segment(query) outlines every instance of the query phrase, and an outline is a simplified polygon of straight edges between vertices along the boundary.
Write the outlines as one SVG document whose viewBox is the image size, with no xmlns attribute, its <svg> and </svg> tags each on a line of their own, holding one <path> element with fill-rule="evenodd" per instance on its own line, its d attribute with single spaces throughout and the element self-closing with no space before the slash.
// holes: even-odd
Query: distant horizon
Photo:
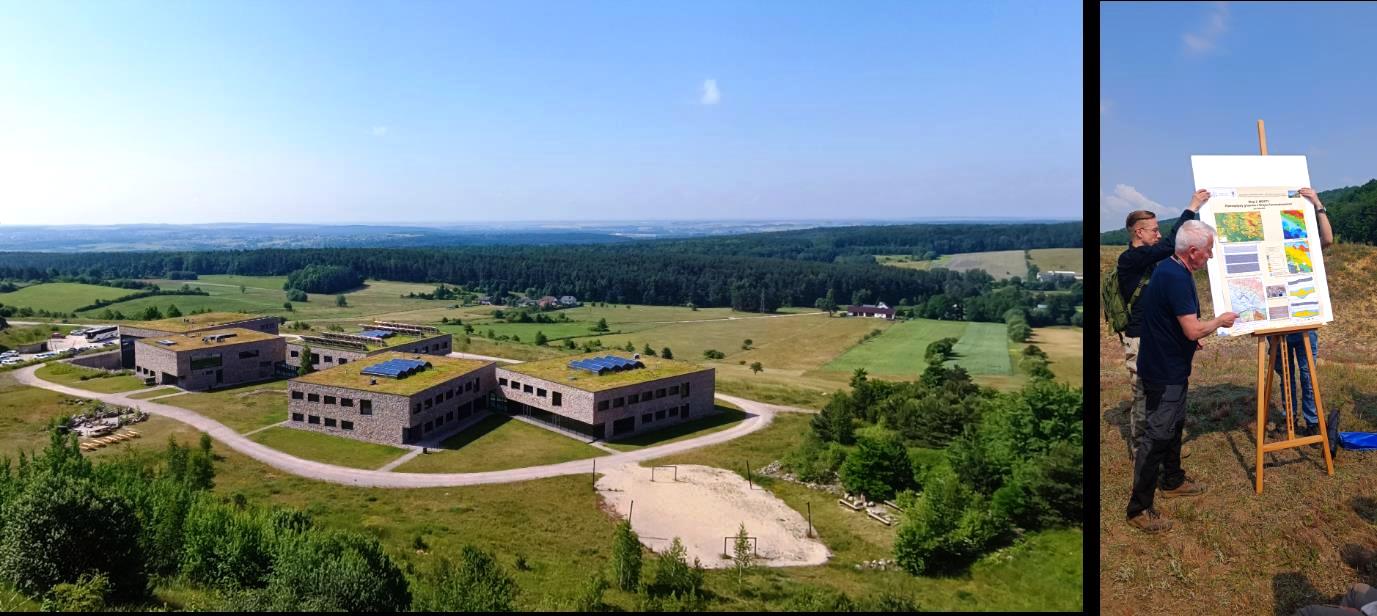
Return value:
<svg viewBox="0 0 1377 616">
<path fill-rule="evenodd" d="M 962 222 L 1058 222 L 1081 222 L 1084 218 L 991 216 L 986 217 L 964 216 L 957 217 L 865 218 L 693 218 L 575 220 L 577 219 L 523 220 L 439 221 L 338 221 L 327 223 L 311 221 L 218 221 L 187 223 L 143 222 L 88 223 L 0 223 L 0 228 L 41 227 L 190 226 L 223 225 L 269 225 L 290 226 L 294 225 L 328 227 L 353 226 L 389 227 L 393 226 L 436 227 L 454 227 L 483 225 L 506 226 L 521 226 L 561 224 L 586 226 L 607 224 L 618 225 L 653 223 L 711 223 L 715 222 L 732 223 L 854 223 L 879 225 L 890 224 Z"/>
</svg>

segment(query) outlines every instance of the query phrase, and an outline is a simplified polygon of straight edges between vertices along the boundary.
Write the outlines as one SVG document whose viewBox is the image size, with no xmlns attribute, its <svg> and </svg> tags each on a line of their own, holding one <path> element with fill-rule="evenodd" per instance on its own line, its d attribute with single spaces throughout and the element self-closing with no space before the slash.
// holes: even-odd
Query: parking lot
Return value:
<svg viewBox="0 0 1377 616">
<path fill-rule="evenodd" d="M 89 327 L 75 330 L 70 334 L 60 338 L 51 338 L 46 341 L 47 351 L 39 353 L 20 353 L 14 350 L 6 351 L 0 354 L 0 365 L 13 365 L 35 360 L 48 359 L 73 354 L 76 350 L 87 349 L 113 350 L 118 348 L 118 332 L 111 332 L 101 335 L 99 340 L 88 340 L 84 334 Z"/>
</svg>

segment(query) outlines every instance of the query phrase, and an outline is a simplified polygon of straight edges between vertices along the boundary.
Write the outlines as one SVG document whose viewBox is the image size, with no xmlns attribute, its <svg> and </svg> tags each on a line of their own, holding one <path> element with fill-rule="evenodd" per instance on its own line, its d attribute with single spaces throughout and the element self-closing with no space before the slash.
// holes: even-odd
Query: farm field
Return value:
<svg viewBox="0 0 1377 616">
<path fill-rule="evenodd" d="M 112 299 L 135 293 L 138 290 L 76 283 L 63 283 L 59 282 L 30 285 L 8 293 L 0 293 L 0 303 L 6 306 L 27 307 L 36 310 L 45 310 L 59 312 L 70 312 L 82 306 L 94 303 L 98 299 Z"/>
<path fill-rule="evenodd" d="M 287 280 L 285 276 L 268 277 L 207 275 L 191 281 L 156 279 L 146 280 L 164 289 L 176 289 L 185 284 L 205 290 L 209 296 L 157 296 L 113 304 L 107 307 L 129 316 L 141 314 L 148 306 L 155 306 L 165 312 L 173 303 L 184 313 L 200 309 L 280 315 L 292 320 L 359 318 L 371 315 L 411 310 L 441 308 L 452 305 L 452 301 L 428 300 L 398 297 L 409 292 L 428 292 L 434 290 L 434 285 L 414 283 L 368 280 L 363 288 L 343 294 L 350 306 L 337 308 L 333 294 L 308 294 L 308 302 L 293 302 L 293 311 L 289 312 L 282 308 L 287 296 L 280 286 Z M 80 313 L 83 317 L 93 318 L 106 308 Z M 240 284 L 246 288 L 241 293 Z"/>
<path fill-rule="evenodd" d="M 1039 271 L 1073 271 L 1083 274 L 1084 266 L 1083 256 L 1084 252 L 1082 248 L 1056 248 L 1054 249 L 1032 249 L 1028 251 L 1030 261 L 1039 268 Z"/>
<path fill-rule="evenodd" d="M 1057 327 L 1034 328 L 1029 344 L 1036 345 L 1048 354 L 1049 366 L 1059 381 L 1076 386 L 1083 386 L 1083 369 L 1084 341 L 1082 329 L 1068 326 L 1055 326 Z M 1024 345 L 1015 344 L 1020 353 Z M 1013 366 L 1017 371 L 1017 357 Z"/>
<path fill-rule="evenodd" d="M 300 458 L 331 464 L 366 469 L 375 469 L 407 453 L 406 449 L 285 427 L 272 427 L 249 436 L 251 440 Z"/>
<path fill-rule="evenodd" d="M 288 401 L 286 380 L 263 383 L 249 384 L 208 393 L 186 393 L 159 402 L 195 411 L 213 419 L 241 433 L 286 421 Z"/>
<path fill-rule="evenodd" d="M 920 375 L 925 367 L 924 355 L 928 345 L 944 337 L 963 338 L 972 324 L 964 321 L 946 321 L 918 319 L 901 322 L 891 322 L 875 319 L 875 323 L 886 323 L 890 325 L 881 335 L 852 347 L 825 366 L 827 370 L 842 372 L 849 376 L 856 368 L 864 368 L 870 374 L 878 376 L 913 377 Z M 967 366 L 967 370 L 975 371 L 972 367 Z M 1000 373 L 1007 375 L 1007 369 Z"/>
<path fill-rule="evenodd" d="M 1014 366 L 1010 364 L 1008 326 L 1003 323 L 988 323 L 970 322 L 953 350 L 956 357 L 947 363 L 960 365 L 974 375 L 983 374 L 993 375 L 1012 374 Z"/>
<path fill-rule="evenodd" d="M 944 255 L 933 261 L 915 261 L 906 255 L 882 255 L 876 255 L 877 261 L 883 265 L 916 269 L 948 269 L 956 271 L 966 271 L 976 269 L 983 269 L 997 280 L 1015 276 L 1024 277 L 1027 273 L 1027 260 L 1023 250 L 1011 250 L 1009 251 L 998 251 Z"/>
<path fill-rule="evenodd" d="M 549 464 L 601 456 L 607 453 L 577 440 L 498 414 L 492 414 L 444 441 L 439 449 L 431 449 L 429 453 L 418 456 L 395 468 L 393 472 L 441 473 L 480 472 Z"/>
<path fill-rule="evenodd" d="M 115 376 L 105 371 L 77 366 L 57 361 L 51 361 L 34 372 L 36 376 L 48 381 L 94 392 L 111 393 L 138 390 L 146 387 L 141 379 L 131 374 L 127 375 Z M 82 376 L 93 377 L 81 381 Z"/>
</svg>

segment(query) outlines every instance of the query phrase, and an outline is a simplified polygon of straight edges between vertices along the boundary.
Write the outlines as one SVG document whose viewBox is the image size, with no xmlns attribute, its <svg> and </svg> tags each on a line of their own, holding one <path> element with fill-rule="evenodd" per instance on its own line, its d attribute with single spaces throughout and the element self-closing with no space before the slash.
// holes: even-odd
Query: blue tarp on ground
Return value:
<svg viewBox="0 0 1377 616">
<path fill-rule="evenodd" d="M 1345 449 L 1358 450 L 1377 450 L 1377 433 L 1355 432 L 1340 432 L 1340 443 Z"/>
</svg>

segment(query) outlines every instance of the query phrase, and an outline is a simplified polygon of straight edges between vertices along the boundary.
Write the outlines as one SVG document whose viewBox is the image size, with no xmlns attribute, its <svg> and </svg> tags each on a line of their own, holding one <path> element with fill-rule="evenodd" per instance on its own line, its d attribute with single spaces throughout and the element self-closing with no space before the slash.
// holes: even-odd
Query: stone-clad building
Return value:
<svg viewBox="0 0 1377 616">
<path fill-rule="evenodd" d="M 445 356 L 453 351 L 451 334 L 441 333 L 433 327 L 416 326 L 415 330 L 396 328 L 385 330 L 366 329 L 347 333 L 324 332 L 302 335 L 299 340 L 290 340 L 287 345 L 287 364 L 293 367 L 299 367 L 305 346 L 310 346 L 314 369 L 323 370 L 391 352 Z"/>
<path fill-rule="evenodd" d="M 281 321 L 277 316 L 264 316 L 225 312 L 210 312 L 151 321 L 140 321 L 119 325 L 119 335 L 121 346 L 121 367 L 132 369 L 135 365 L 135 340 L 232 328 L 246 329 L 276 335 Z"/>
<path fill-rule="evenodd" d="M 445 436 L 476 411 L 486 408 L 486 394 L 494 385 L 494 363 L 412 353 L 383 352 L 290 380 L 287 426 L 390 445 L 408 444 Z M 408 368 L 399 371 L 394 368 L 399 365 Z"/>
<path fill-rule="evenodd" d="M 228 328 L 134 339 L 134 370 L 139 376 L 156 384 L 176 385 L 188 390 L 202 390 L 273 378 L 275 364 L 282 362 L 285 354 L 285 340 L 273 334 L 241 328 Z"/>
<path fill-rule="evenodd" d="M 715 370 L 680 361 L 620 353 L 599 352 L 568 357 L 496 367 L 497 387 L 490 395 L 490 404 L 495 410 L 524 415 L 596 438 L 610 440 L 659 429 L 719 412 L 714 403 Z"/>
</svg>

